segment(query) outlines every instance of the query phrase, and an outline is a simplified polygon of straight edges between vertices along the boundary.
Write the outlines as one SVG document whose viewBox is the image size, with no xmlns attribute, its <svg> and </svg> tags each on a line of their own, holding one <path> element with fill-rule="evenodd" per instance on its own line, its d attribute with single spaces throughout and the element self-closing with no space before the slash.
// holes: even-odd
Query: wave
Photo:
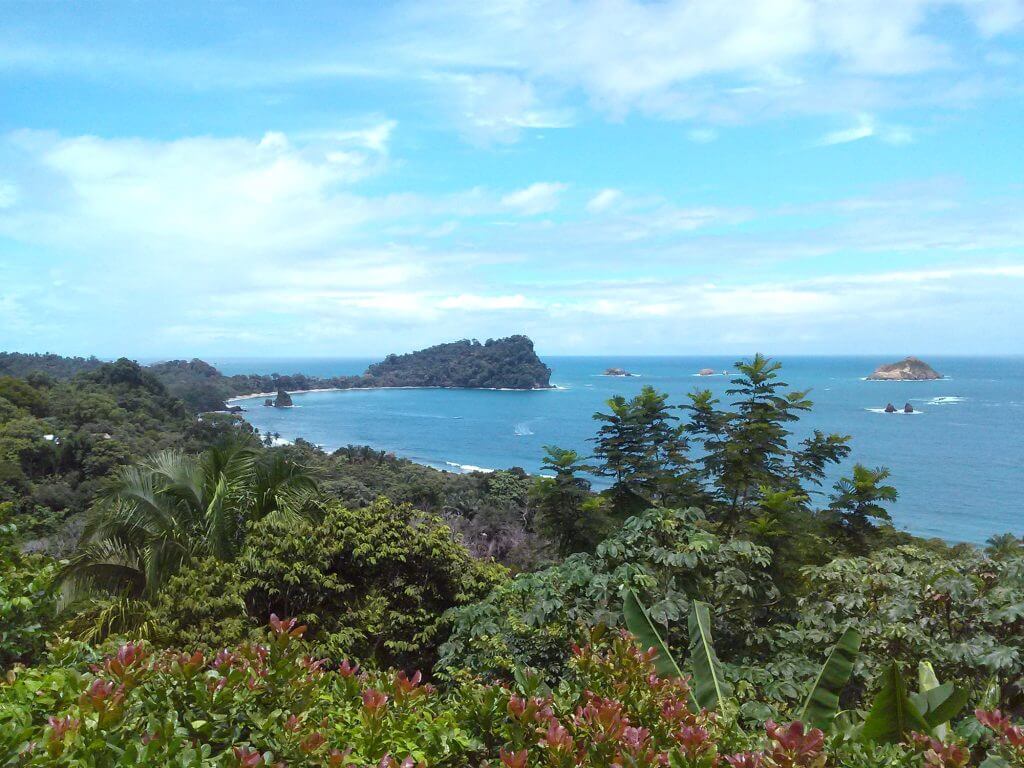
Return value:
<svg viewBox="0 0 1024 768">
<path fill-rule="evenodd" d="M 527 436 L 534 435 L 534 433 L 530 428 L 527 422 L 522 422 L 515 425 L 513 431 L 516 436 Z"/>
<path fill-rule="evenodd" d="M 967 401 L 968 398 L 957 396 L 940 396 L 923 401 L 930 405 L 947 405 L 959 403 Z"/>
<path fill-rule="evenodd" d="M 481 467 L 469 464 L 461 464 L 454 462 L 446 461 L 445 465 L 454 468 L 463 473 L 478 472 L 490 473 L 495 471 L 494 469 Z"/>
</svg>

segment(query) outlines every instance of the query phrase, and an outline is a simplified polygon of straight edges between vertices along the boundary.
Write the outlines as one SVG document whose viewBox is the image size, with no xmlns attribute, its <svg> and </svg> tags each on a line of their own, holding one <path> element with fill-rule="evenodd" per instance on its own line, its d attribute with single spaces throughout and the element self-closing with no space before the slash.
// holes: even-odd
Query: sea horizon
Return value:
<svg viewBox="0 0 1024 768">
<path fill-rule="evenodd" d="M 797 355 L 775 357 L 782 365 L 779 377 L 794 389 L 808 389 L 815 407 L 793 427 L 798 439 L 817 429 L 851 435 L 852 457 L 830 474 L 815 500 L 822 504 L 835 481 L 856 463 L 889 467 L 901 498 L 890 507 L 896 527 L 921 535 L 982 544 L 990 535 L 1020 528 L 1021 516 L 1012 478 L 1023 471 L 1013 463 L 1014 446 L 1024 443 L 1024 358 L 1015 355 L 929 356 L 926 360 L 945 378 L 931 381 L 876 382 L 864 380 L 876 365 L 891 361 L 868 355 Z M 731 366 L 732 355 L 542 355 L 552 369 L 551 382 L 561 389 L 548 391 L 493 391 L 381 388 L 294 394 L 294 409 L 276 409 L 243 402 L 245 418 L 257 428 L 291 442 L 299 437 L 331 451 L 349 444 L 365 445 L 447 471 L 495 470 L 517 466 L 538 474 L 544 444 L 555 444 L 588 454 L 595 425 L 591 417 L 614 394 L 629 396 L 648 384 L 669 394 L 672 405 L 683 405 L 687 391 L 708 388 L 724 400 L 731 376 L 697 376 L 701 361 L 713 367 Z M 312 358 L 264 358 L 208 359 L 226 373 L 301 373 L 326 376 L 358 373 L 357 367 L 371 358 L 319 358 L 319 370 L 283 370 L 287 362 L 313 362 Z M 888 402 L 913 404 L 916 418 L 881 413 Z M 635 368 L 633 377 L 604 376 L 603 369 L 618 364 Z"/>
</svg>

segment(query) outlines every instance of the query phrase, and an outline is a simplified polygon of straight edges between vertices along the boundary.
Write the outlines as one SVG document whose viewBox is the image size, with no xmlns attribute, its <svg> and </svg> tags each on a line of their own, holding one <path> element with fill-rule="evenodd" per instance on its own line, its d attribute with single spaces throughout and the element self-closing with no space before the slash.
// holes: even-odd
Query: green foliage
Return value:
<svg viewBox="0 0 1024 768">
<path fill-rule="evenodd" d="M 629 400 L 617 395 L 606 402 L 611 413 L 595 413 L 594 418 L 600 425 L 595 439 L 594 457 L 599 462 L 593 469 L 599 475 L 613 479 L 610 495 L 619 511 L 632 511 L 635 499 L 642 499 L 645 507 L 654 503 L 687 506 L 700 500 L 688 457 L 684 426 L 678 424 L 679 418 L 672 414 L 666 394 L 656 392 L 651 386 L 644 386 L 639 394 Z"/>
<path fill-rule="evenodd" d="M 731 695 L 729 685 L 724 681 L 721 668 L 714 645 L 711 629 L 711 616 L 708 604 L 695 600 L 691 604 L 688 625 L 690 640 L 689 650 L 693 671 L 694 688 L 693 692 L 695 700 L 700 707 L 713 711 L 720 710 Z"/>
<path fill-rule="evenodd" d="M 855 660 L 861 644 L 861 636 L 855 629 L 847 628 L 833 648 L 812 686 L 799 715 L 799 719 L 809 725 L 826 731 L 830 729 L 839 710 L 841 693 L 852 675 Z"/>
<path fill-rule="evenodd" d="M 1015 684 L 1024 674 L 1024 661 L 1021 629 L 1024 625 L 1024 557 L 1014 557 L 994 560 L 975 550 L 941 551 L 912 545 L 878 551 L 867 557 L 838 558 L 823 566 L 805 569 L 806 584 L 793 626 L 776 625 L 770 638 L 772 676 L 802 677 L 808 655 L 824 651 L 824 643 L 834 641 L 847 626 L 856 629 L 864 639 L 852 679 L 862 690 L 893 661 L 915 669 L 922 660 L 932 663 L 938 677 L 979 693 L 995 678 L 1003 706 L 1017 706 L 1022 696 Z"/>
<path fill-rule="evenodd" d="M 163 643 L 215 649 L 247 639 L 262 617 L 272 612 L 297 617 L 310 628 L 309 637 L 320 653 L 339 659 L 348 656 L 384 664 L 429 668 L 446 633 L 445 611 L 480 598 L 501 575 L 501 568 L 472 559 L 439 518 L 426 516 L 407 505 L 397 505 L 382 499 L 365 508 L 351 509 L 336 504 L 328 506 L 316 520 L 289 520 L 267 517 L 252 526 L 245 546 L 233 563 L 199 560 L 166 584 L 155 604 L 154 633 Z"/>
<path fill-rule="evenodd" d="M 881 687 L 874 700 L 861 729 L 860 736 L 863 740 L 881 743 L 890 743 L 902 741 L 913 732 L 926 733 L 930 732 L 930 726 L 909 697 L 904 679 L 897 662 L 892 662 L 885 670 Z"/>
<path fill-rule="evenodd" d="M 637 596 L 634 590 L 626 587 L 623 591 L 623 612 L 625 625 L 636 639 L 641 648 L 653 649 L 655 653 L 653 660 L 655 668 L 660 676 L 668 678 L 681 678 L 683 674 Z"/>
<path fill-rule="evenodd" d="M 66 552 L 78 537 L 74 521 L 88 508 L 114 473 L 143 455 L 174 446 L 195 451 L 238 429 L 235 425 L 213 433 L 191 418 L 181 403 L 172 397 L 154 377 L 134 363 L 122 360 L 111 364 L 67 365 L 78 375 L 51 377 L 30 372 L 25 379 L 0 378 L 0 388 L 14 399 L 0 394 L 0 499 L 14 502 L 12 517 L 24 537 L 40 537 L 34 547 L 58 553 Z M 20 361 L 12 369 L 22 373 L 31 368 L 34 359 Z"/>
<path fill-rule="evenodd" d="M 828 508 L 834 517 L 833 523 L 850 541 L 857 550 L 863 551 L 868 537 L 874 528 L 873 519 L 887 523 L 891 520 L 887 510 L 880 504 L 894 502 L 898 495 L 895 487 L 881 484 L 889 477 L 889 471 L 881 468 L 872 470 L 858 463 L 854 465 L 852 478 L 843 478 L 837 483 Z"/>
<path fill-rule="evenodd" d="M 554 472 L 554 477 L 540 477 L 535 480 L 532 490 L 533 501 L 536 509 L 535 523 L 537 531 L 550 542 L 562 558 L 578 552 L 592 552 L 611 530 L 612 520 L 606 509 L 606 505 L 591 496 L 589 482 L 578 475 L 585 470 L 576 452 L 545 445 L 545 455 L 542 463 L 543 471 Z"/>
<path fill-rule="evenodd" d="M 688 709 L 689 687 L 683 678 L 662 679 L 656 675 L 650 655 L 637 648 L 627 634 L 595 629 L 573 655 L 557 688 L 545 690 L 523 675 L 515 686 L 498 686 L 471 679 L 450 691 L 423 684 L 420 675 L 389 671 L 359 671 L 347 662 L 331 669 L 311 655 L 302 637 L 305 627 L 271 617 L 271 632 L 255 642 L 209 654 L 154 650 L 139 643 L 124 644 L 100 658 L 76 652 L 36 669 L 21 670 L 0 687 L 0 766 L 165 765 L 227 768 L 276 765 L 305 766 L 501 766 L 505 768 L 604 768 L 608 766 L 697 768 L 760 766 L 764 768 L 952 768 L 978 764 L 986 755 L 980 748 L 973 759 L 963 745 L 922 737 L 899 744 L 824 738 L 823 732 L 794 723 L 745 729 L 733 717 Z M 1019 765 L 1014 740 L 1024 731 L 999 712 L 980 712 L 979 717 L 992 734 L 991 759 Z"/>
<path fill-rule="evenodd" d="M 16 544 L 16 527 L 5 519 L 12 505 L 8 503 L 0 503 L 0 673 L 16 663 L 31 664 L 41 652 L 55 619 L 56 604 L 53 583 L 57 568 L 56 564 L 46 558 L 22 554 Z"/>
<path fill-rule="evenodd" d="M 449 670 L 464 666 L 482 674 L 511 670 L 515 665 L 538 667 L 555 679 L 564 671 L 566 639 L 574 635 L 578 626 L 599 623 L 617 625 L 622 623 L 622 585 L 634 588 L 655 623 L 670 628 L 665 640 L 673 647 L 688 646 L 684 620 L 694 599 L 704 599 L 728 612 L 732 620 L 715 628 L 720 647 L 732 650 L 745 646 L 765 608 L 778 595 L 768 576 L 769 551 L 741 539 L 725 540 L 713 533 L 700 510 L 675 510 L 658 508 L 629 519 L 591 554 L 574 554 L 559 565 L 500 584 L 485 600 L 454 612 L 453 636 L 442 650 L 442 665 Z"/>
<path fill-rule="evenodd" d="M 229 561 L 240 551 L 248 525 L 269 518 L 292 524 L 310 512 L 315 484 L 303 471 L 276 454 L 261 453 L 244 442 L 210 449 L 196 458 L 173 451 L 160 452 L 139 465 L 122 469 L 104 500 L 93 509 L 79 547 L 61 574 L 69 602 L 88 600 L 98 593 L 126 599 L 151 601 L 174 574 L 195 559 L 208 556 Z M 103 637 L 111 624 L 106 621 L 88 621 L 88 613 L 78 616 L 72 625 L 85 637 Z M 115 625 L 119 632 L 132 626 L 119 621 Z"/>
</svg>

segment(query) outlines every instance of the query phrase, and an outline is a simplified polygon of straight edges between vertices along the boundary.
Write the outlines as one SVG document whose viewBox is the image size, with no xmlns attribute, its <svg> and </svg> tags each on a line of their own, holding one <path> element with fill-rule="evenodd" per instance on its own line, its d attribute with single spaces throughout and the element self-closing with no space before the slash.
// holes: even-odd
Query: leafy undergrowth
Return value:
<svg viewBox="0 0 1024 768">
<path fill-rule="evenodd" d="M 989 747 L 988 767 L 1024 764 L 1024 732 L 996 711 L 978 713 L 988 735 L 972 749 L 919 734 L 903 744 L 878 745 L 824 733 L 797 722 L 744 730 L 728 712 L 695 711 L 686 679 L 657 677 L 653 651 L 641 652 L 627 633 L 595 629 L 587 646 L 574 648 L 567 675 L 553 691 L 537 675 L 521 671 L 510 684 L 467 681 L 443 691 L 423 682 L 419 673 L 361 671 L 346 662 L 333 668 L 310 656 L 301 637 L 305 628 L 273 617 L 266 641 L 221 651 L 214 656 L 151 650 L 143 644 L 123 644 L 110 656 L 14 670 L 0 689 L 0 763 L 29 766 L 490 766 L 494 768 L 583 767 L 655 768 L 805 768 L 878 766 L 948 768 L 978 764 Z"/>
</svg>

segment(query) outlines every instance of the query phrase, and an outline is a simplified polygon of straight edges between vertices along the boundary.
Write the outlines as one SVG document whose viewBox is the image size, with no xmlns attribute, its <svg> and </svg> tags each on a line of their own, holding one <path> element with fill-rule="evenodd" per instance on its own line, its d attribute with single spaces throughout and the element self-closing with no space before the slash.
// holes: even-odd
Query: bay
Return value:
<svg viewBox="0 0 1024 768">
<path fill-rule="evenodd" d="M 816 407 L 793 428 L 798 439 L 818 429 L 852 435 L 852 457 L 830 477 L 824 491 L 856 462 L 889 468 L 901 498 L 890 509 L 896 525 L 919 535 L 980 543 L 995 533 L 1024 531 L 1024 358 L 926 357 L 946 378 L 928 382 L 871 382 L 864 379 L 885 357 L 782 357 L 782 378 L 795 388 L 808 389 Z M 325 391 L 293 395 L 294 409 L 263 408 L 261 400 L 241 401 L 247 419 L 263 433 L 271 432 L 291 441 L 299 436 L 330 450 L 349 444 L 365 444 L 445 470 L 460 471 L 517 467 L 539 472 L 544 445 L 554 444 L 588 454 L 596 427 L 591 415 L 612 395 L 633 396 L 645 383 L 670 394 L 670 402 L 682 404 L 688 391 L 706 387 L 725 400 L 728 376 L 698 377 L 695 372 L 707 366 L 721 372 L 733 368 L 735 357 L 664 357 L 598 356 L 590 357 L 544 357 L 557 390 L 515 391 L 412 389 Z M 300 373 L 325 376 L 361 373 L 372 360 L 353 358 L 324 359 L 238 358 L 210 360 L 225 373 Z M 888 401 L 900 408 L 908 401 L 916 411 L 911 415 L 881 413 Z M 604 370 L 615 365 L 638 375 L 626 378 L 601 376 Z"/>
</svg>

